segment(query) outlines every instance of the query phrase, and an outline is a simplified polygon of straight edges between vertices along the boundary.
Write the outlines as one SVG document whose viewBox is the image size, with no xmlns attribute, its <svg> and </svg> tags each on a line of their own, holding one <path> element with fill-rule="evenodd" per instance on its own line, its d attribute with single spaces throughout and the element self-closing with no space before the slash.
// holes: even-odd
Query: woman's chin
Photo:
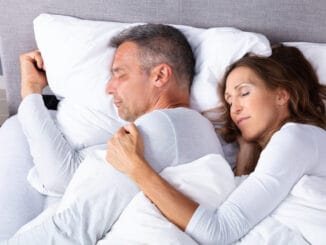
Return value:
<svg viewBox="0 0 326 245">
<path fill-rule="evenodd" d="M 249 134 L 242 134 L 243 139 L 248 142 L 253 142 L 257 141 L 257 137 L 253 136 L 255 135 Z"/>
</svg>

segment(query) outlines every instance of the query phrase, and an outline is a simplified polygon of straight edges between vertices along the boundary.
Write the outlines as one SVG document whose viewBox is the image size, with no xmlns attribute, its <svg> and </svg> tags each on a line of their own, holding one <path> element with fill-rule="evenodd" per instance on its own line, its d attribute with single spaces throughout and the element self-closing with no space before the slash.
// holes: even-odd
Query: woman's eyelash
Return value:
<svg viewBox="0 0 326 245">
<path fill-rule="evenodd" d="M 249 95 L 251 93 L 248 91 L 246 92 L 244 92 L 240 94 L 242 97 Z M 225 99 L 225 100 L 229 107 L 233 106 L 232 105 L 232 102 L 228 101 L 228 99 Z"/>
</svg>

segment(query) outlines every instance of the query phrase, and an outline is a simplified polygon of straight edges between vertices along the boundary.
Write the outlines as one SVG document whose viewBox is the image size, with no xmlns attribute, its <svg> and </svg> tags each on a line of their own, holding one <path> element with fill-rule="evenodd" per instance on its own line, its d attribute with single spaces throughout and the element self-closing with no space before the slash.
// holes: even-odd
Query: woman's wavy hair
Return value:
<svg viewBox="0 0 326 245">
<path fill-rule="evenodd" d="M 326 86 L 319 83 L 317 76 L 312 66 L 303 55 L 298 48 L 281 45 L 276 45 L 272 47 L 272 55 L 269 57 L 262 57 L 248 54 L 231 65 L 227 70 L 219 87 L 219 93 L 223 103 L 219 109 L 220 115 L 217 121 L 223 125 L 217 129 L 225 141 L 230 142 L 234 141 L 241 133 L 232 120 L 230 114 L 230 107 L 224 98 L 224 94 L 226 87 L 226 81 L 230 73 L 237 67 L 247 67 L 254 71 L 265 83 L 266 87 L 272 90 L 280 87 L 285 89 L 290 93 L 289 106 L 290 116 L 286 122 L 294 122 L 314 125 L 326 129 L 325 100 L 326 102 Z"/>
</svg>

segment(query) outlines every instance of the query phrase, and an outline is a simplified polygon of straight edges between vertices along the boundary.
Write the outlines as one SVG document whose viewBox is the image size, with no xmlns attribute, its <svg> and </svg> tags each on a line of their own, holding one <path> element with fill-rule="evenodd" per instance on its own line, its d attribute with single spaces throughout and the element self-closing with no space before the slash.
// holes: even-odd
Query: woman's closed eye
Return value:
<svg viewBox="0 0 326 245">
<path fill-rule="evenodd" d="M 241 95 L 243 97 L 249 95 L 251 93 L 248 91 L 244 92 L 242 92 Z"/>
</svg>

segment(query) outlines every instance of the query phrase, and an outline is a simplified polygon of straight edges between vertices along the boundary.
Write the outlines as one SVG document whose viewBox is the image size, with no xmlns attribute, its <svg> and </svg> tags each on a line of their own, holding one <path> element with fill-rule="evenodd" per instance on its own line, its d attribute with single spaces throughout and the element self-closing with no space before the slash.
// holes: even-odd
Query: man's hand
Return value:
<svg viewBox="0 0 326 245">
<path fill-rule="evenodd" d="M 43 60 L 40 52 L 38 50 L 23 54 L 20 57 L 21 80 L 21 95 L 23 99 L 30 94 L 36 93 L 41 94 L 44 88 L 48 85 Z"/>
</svg>

